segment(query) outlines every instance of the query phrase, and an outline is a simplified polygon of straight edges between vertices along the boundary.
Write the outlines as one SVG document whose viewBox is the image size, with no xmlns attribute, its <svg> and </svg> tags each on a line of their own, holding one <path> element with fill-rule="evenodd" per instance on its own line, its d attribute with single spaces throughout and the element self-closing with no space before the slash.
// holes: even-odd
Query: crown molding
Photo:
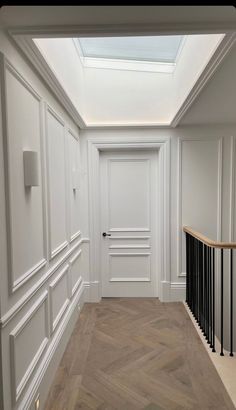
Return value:
<svg viewBox="0 0 236 410">
<path fill-rule="evenodd" d="M 103 35 L 147 35 L 189 34 L 203 34 L 226 33 L 231 32 L 235 30 L 235 22 L 202 22 L 175 23 L 175 22 L 168 23 L 164 22 L 163 23 L 143 24 L 95 24 L 91 25 L 87 24 L 83 25 L 60 25 L 20 26 L 8 27 L 7 29 L 11 36 L 15 36 L 22 35 L 44 37 L 68 37 Z"/>
<path fill-rule="evenodd" d="M 37 47 L 34 43 L 31 37 L 25 36 L 13 36 L 13 38 L 21 49 L 22 50 L 50 88 L 51 90 L 68 113 L 75 122 L 81 129 L 86 128 L 86 124 L 63 87 L 52 70 L 49 66 Z"/>
<path fill-rule="evenodd" d="M 231 49 L 235 42 L 236 38 L 236 32 L 228 34 L 227 33 L 217 48 L 214 54 L 208 63 L 200 76 L 197 80 L 195 84 L 175 115 L 171 122 L 170 126 L 174 128 L 177 126 L 182 118 L 193 103 L 196 98 L 217 69 L 227 54 Z"/>
</svg>

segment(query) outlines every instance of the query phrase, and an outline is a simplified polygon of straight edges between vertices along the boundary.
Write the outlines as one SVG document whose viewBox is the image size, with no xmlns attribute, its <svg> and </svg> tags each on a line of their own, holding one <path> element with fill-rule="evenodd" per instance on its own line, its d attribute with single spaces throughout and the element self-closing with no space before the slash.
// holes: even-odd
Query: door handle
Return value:
<svg viewBox="0 0 236 410">
<path fill-rule="evenodd" d="M 103 232 L 102 235 L 103 237 L 110 236 L 112 235 L 105 232 Z"/>
</svg>

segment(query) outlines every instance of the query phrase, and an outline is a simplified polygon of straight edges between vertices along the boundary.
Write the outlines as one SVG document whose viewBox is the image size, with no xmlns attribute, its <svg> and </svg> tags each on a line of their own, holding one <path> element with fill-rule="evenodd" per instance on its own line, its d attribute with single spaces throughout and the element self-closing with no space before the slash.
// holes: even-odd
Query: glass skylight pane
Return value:
<svg viewBox="0 0 236 410">
<path fill-rule="evenodd" d="M 86 57 L 132 60 L 162 62 L 174 63 L 176 59 L 180 46 L 184 36 L 160 36 L 112 37 L 86 38 L 80 38 L 79 40 L 84 57 Z"/>
</svg>

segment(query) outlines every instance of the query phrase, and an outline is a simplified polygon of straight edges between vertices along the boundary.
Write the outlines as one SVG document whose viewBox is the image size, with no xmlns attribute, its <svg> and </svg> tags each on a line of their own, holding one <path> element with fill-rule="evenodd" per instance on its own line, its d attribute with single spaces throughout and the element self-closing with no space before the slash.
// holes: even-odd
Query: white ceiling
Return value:
<svg viewBox="0 0 236 410">
<path fill-rule="evenodd" d="M 213 33 L 228 32 L 236 29 L 236 9 L 232 6 L 98 6 L 5 6 L 0 9 L 0 26 L 12 32 L 30 34 L 37 33 L 41 36 L 49 32 L 53 36 L 79 37 L 80 34 L 102 33 L 106 35 L 112 34 L 133 35 L 176 34 Z M 182 119 L 181 124 L 217 123 L 235 122 L 235 108 L 236 85 L 233 81 L 236 65 L 236 53 L 235 48 L 218 68 L 211 80 L 207 83 L 193 104 Z M 82 116 L 86 116 L 90 106 L 90 117 L 101 119 L 99 111 L 101 99 L 94 99 L 94 104 L 89 104 L 84 96 L 90 93 L 90 102 L 94 88 L 96 95 L 102 94 L 103 88 L 99 89 L 99 83 L 96 79 L 93 68 L 87 71 L 87 81 L 92 85 L 87 92 L 84 86 L 79 86 L 83 70 L 78 74 L 74 66 L 73 76 L 80 90 L 74 99 L 73 104 L 77 106 Z M 129 105 L 135 98 L 135 103 L 138 108 L 137 112 L 139 119 L 143 120 L 141 113 L 144 105 L 149 116 L 148 121 L 158 115 L 164 123 L 165 120 L 158 107 L 159 93 L 154 94 L 152 99 L 144 97 L 141 103 L 140 96 L 142 92 L 142 86 L 140 92 L 127 89 L 115 98 L 112 99 L 115 105 L 118 104 L 126 113 L 124 101 Z M 148 73 L 148 80 L 145 86 L 151 90 L 156 89 L 153 83 L 154 73 Z M 111 85 L 116 81 L 117 90 L 122 89 L 122 78 L 118 79 L 114 78 L 109 80 Z M 142 78 L 136 73 L 132 73 L 132 80 L 134 85 L 142 82 Z M 71 76 L 64 66 L 62 69 L 64 78 Z M 114 111 L 115 106 L 105 106 L 107 113 Z M 74 84 L 70 84 L 69 92 L 73 94 Z M 169 98 L 169 105 L 173 106 L 173 100 Z"/>
<path fill-rule="evenodd" d="M 108 126 L 153 125 L 166 126 L 170 125 L 198 79 L 224 37 L 222 34 L 212 34 L 208 35 L 195 35 L 185 36 L 174 72 L 151 72 L 147 70 L 141 70 L 137 66 L 135 72 L 120 66 L 120 59 L 116 59 L 116 64 L 113 69 L 100 66 L 83 66 L 83 59 L 77 49 L 77 39 L 64 38 L 44 38 L 34 39 L 35 43 L 46 61 L 67 93 L 84 122 L 88 126 Z M 131 58 L 141 50 L 143 57 L 143 36 L 140 45 L 139 38 L 130 37 L 126 43 L 126 39 L 122 38 L 117 39 L 109 38 L 110 52 L 114 60 L 115 55 L 125 50 L 127 61 L 129 54 L 131 42 L 135 43 L 135 51 L 133 47 L 130 52 Z M 104 53 L 104 39 L 99 45 L 93 38 L 89 53 L 93 49 L 97 54 L 99 50 Z M 167 43 L 165 38 L 165 44 L 173 45 L 176 39 L 170 36 Z M 156 37 L 159 50 L 161 41 L 160 37 Z M 153 36 L 152 38 L 152 57 L 154 47 Z M 178 53 L 178 47 L 175 48 L 173 55 Z M 151 64 L 154 62 L 145 62 L 145 64 Z M 178 38 L 178 43 L 183 39 Z M 85 42 L 87 47 L 89 42 Z"/>
<path fill-rule="evenodd" d="M 221 65 L 199 95 L 180 122 L 180 124 L 186 125 L 193 124 L 215 124 L 236 123 L 236 83 L 235 79 L 236 75 L 236 44 L 230 51 Z"/>
</svg>

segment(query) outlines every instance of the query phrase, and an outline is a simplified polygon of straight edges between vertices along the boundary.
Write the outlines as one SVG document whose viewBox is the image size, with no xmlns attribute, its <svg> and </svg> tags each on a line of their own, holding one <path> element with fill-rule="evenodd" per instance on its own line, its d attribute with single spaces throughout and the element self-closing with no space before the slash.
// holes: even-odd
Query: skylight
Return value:
<svg viewBox="0 0 236 410">
<path fill-rule="evenodd" d="M 86 38 L 80 38 L 79 41 L 83 56 L 90 58 L 117 59 L 122 60 L 148 61 L 150 62 L 175 63 L 179 51 L 184 37 L 180 35 L 174 36 L 142 36 L 130 37 L 108 37 Z"/>
<path fill-rule="evenodd" d="M 224 38 L 224 34 L 199 34 L 179 36 L 156 36 L 80 38 L 33 38 L 32 55 L 38 56 L 40 67 L 47 67 L 46 73 L 50 72 L 50 85 L 51 78 L 55 77 L 55 84 L 60 84 L 60 95 L 66 96 L 73 108 L 73 116 L 76 109 L 83 126 L 135 126 L 139 125 L 164 126 L 175 125 L 188 108 L 217 66 L 218 56 L 216 49 L 223 50 L 229 40 Z"/>
</svg>

